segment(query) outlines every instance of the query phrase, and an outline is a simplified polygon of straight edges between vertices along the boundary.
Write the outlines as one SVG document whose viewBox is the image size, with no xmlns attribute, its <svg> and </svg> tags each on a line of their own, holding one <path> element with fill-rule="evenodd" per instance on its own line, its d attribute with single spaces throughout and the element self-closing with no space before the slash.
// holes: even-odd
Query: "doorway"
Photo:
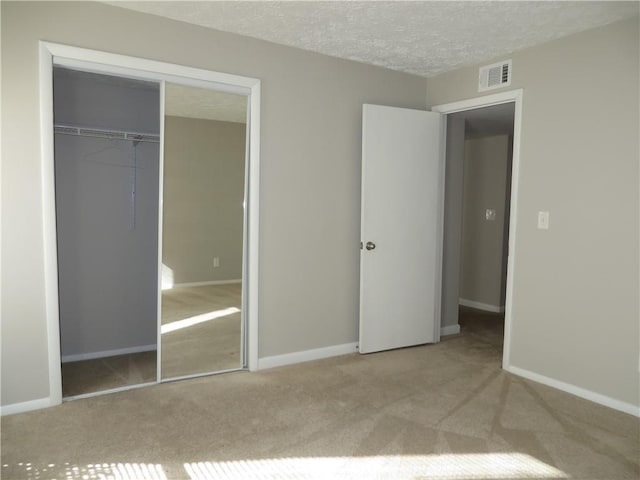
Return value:
<svg viewBox="0 0 640 480">
<path fill-rule="evenodd" d="M 452 247 L 459 242 L 458 311 L 446 314 L 457 314 L 461 332 L 482 337 L 486 343 L 495 346 L 501 353 L 504 336 L 504 317 L 506 290 L 511 171 L 513 144 L 514 108 L 513 102 L 455 113 L 448 116 L 451 134 L 455 135 L 459 128 L 464 127 L 464 144 L 463 159 L 455 158 L 455 152 L 446 159 L 449 164 L 462 160 L 462 208 L 456 211 L 451 207 L 447 209 L 450 216 L 446 221 L 461 220 L 460 241 L 449 237 L 447 244 Z M 454 187 L 454 179 L 449 179 L 449 186 Z"/>
<path fill-rule="evenodd" d="M 45 42 L 40 42 L 40 68 L 43 168 L 45 244 L 45 266 L 49 360 L 50 405 L 59 404 L 62 400 L 61 350 L 62 314 L 59 278 L 65 266 L 59 261 L 58 216 L 56 210 L 56 168 L 54 150 L 54 93 L 51 87 L 55 68 L 79 71 L 86 75 L 100 75 L 118 78 L 120 82 L 155 84 L 156 92 L 160 94 L 159 115 L 155 117 L 159 127 L 155 148 L 160 150 L 160 159 L 164 159 L 166 88 L 169 83 L 211 91 L 215 90 L 242 96 L 244 117 L 242 145 L 241 198 L 236 202 L 236 209 L 241 211 L 240 230 L 242 260 L 235 262 L 241 294 L 235 294 L 240 300 L 235 309 L 241 311 L 240 334 L 237 349 L 237 364 L 232 369 L 257 369 L 258 232 L 259 186 L 259 104 L 260 82 L 255 79 L 119 55 L 110 54 Z M 146 237 L 143 243 L 148 247 L 146 254 L 155 257 L 155 277 L 148 287 L 156 295 L 145 306 L 155 302 L 155 328 L 152 343 L 146 345 L 147 353 L 153 353 L 152 347 L 157 350 L 158 358 L 162 358 L 162 277 L 163 161 L 156 166 L 156 189 L 155 202 L 156 214 L 146 212 L 144 220 L 155 220 L 155 242 Z M 130 164 L 125 166 L 129 174 L 129 226 L 143 221 L 138 214 L 139 190 L 135 190 L 142 179 L 136 176 L 141 168 L 132 168 Z M 131 138 L 133 161 L 142 161 L 138 151 L 143 140 L 152 143 L 154 132 L 138 131 L 136 136 Z M 161 375 L 161 361 L 157 361 L 152 381 L 143 384 L 176 379 L 176 375 L 166 376 Z M 179 377 L 216 373 L 230 369 L 215 367 Z M 132 388 L 131 384 L 106 390 L 113 391 Z M 148 286 L 126 290 L 133 295 Z M 94 211 L 91 216 L 98 224 L 102 218 Z M 222 255 L 217 259 L 220 264 L 228 257 Z M 113 144 L 104 148 L 118 150 Z M 56 145 L 63 143 L 56 138 Z"/>
<path fill-rule="evenodd" d="M 503 368 L 508 369 L 510 365 L 511 306 L 513 291 L 519 156 L 522 104 L 522 90 L 506 92 L 434 107 L 433 110 L 447 115 L 447 152 L 445 182 L 445 207 L 442 294 L 442 335 L 459 333 L 461 328 L 490 327 L 485 333 L 498 345 L 502 345 Z"/>
</svg>

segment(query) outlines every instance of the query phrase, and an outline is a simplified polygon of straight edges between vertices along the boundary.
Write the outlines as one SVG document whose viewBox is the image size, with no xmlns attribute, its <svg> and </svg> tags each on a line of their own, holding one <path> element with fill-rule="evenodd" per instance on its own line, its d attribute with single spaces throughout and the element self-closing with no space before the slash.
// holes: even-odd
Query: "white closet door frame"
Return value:
<svg viewBox="0 0 640 480">
<path fill-rule="evenodd" d="M 42 172 L 42 195 L 44 247 L 45 309 L 47 326 L 49 377 L 49 406 L 57 405 L 62 402 L 58 284 L 54 169 L 53 74 L 54 65 L 63 67 L 144 80 L 157 81 L 162 84 L 166 81 L 197 87 L 212 88 L 226 92 L 247 95 L 249 99 L 250 116 L 248 120 L 249 140 L 247 210 L 245 214 L 247 229 L 245 285 L 246 309 L 246 324 L 247 366 L 249 370 L 258 370 L 258 313 L 259 245 L 260 101 L 261 83 L 258 79 L 162 62 L 42 41 L 39 45 L 40 133 Z M 158 292 L 161 292 L 161 271 L 158 271 Z"/>
<path fill-rule="evenodd" d="M 162 382 L 162 330 L 162 297 L 163 265 L 162 261 L 163 243 L 163 219 L 164 217 L 163 212 L 164 208 L 163 204 L 164 196 L 164 165 L 165 135 L 166 81 L 160 81 L 159 98 L 159 133 L 160 137 L 159 150 L 159 158 L 158 179 L 159 183 L 158 192 L 158 235 L 157 246 L 158 250 L 157 271 L 157 290 L 156 328 L 157 332 L 156 351 L 156 383 Z"/>
</svg>

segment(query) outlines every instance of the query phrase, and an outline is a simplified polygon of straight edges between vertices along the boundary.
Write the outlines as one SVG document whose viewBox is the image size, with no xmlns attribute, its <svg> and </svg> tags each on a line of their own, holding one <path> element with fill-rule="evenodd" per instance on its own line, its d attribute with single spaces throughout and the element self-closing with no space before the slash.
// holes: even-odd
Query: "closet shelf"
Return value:
<svg viewBox="0 0 640 480">
<path fill-rule="evenodd" d="M 144 142 L 159 143 L 159 135 L 144 133 L 102 129 L 77 127 L 68 125 L 54 125 L 54 132 L 59 134 L 90 137 L 119 140 Z"/>
</svg>

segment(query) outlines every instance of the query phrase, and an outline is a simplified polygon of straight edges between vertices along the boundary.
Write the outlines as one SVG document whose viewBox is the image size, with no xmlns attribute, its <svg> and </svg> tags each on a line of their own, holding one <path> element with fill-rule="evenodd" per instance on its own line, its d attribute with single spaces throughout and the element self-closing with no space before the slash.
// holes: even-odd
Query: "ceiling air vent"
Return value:
<svg viewBox="0 0 640 480">
<path fill-rule="evenodd" d="M 482 67 L 481 66 L 479 73 L 479 86 L 478 91 L 480 92 L 497 88 L 505 87 L 511 85 L 512 64 L 512 60 L 507 60 Z"/>
</svg>

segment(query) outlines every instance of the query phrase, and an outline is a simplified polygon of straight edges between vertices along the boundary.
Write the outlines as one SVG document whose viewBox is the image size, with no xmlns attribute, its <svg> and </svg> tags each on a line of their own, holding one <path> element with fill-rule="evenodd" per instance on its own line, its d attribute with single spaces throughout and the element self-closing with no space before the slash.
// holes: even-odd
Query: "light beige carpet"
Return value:
<svg viewBox="0 0 640 480">
<path fill-rule="evenodd" d="M 155 350 L 153 351 L 136 353 L 103 358 L 72 362 L 62 364 L 62 375 L 63 397 L 73 396 L 97 392 L 134 385 L 155 382 L 157 378 L 156 360 L 157 354 Z"/>
<path fill-rule="evenodd" d="M 2 418 L 2 479 L 198 479 L 429 479 L 466 480 L 489 479 L 639 479 L 639 419 L 511 375 L 501 370 L 500 317 L 467 312 L 461 335 L 449 337 L 437 344 L 362 356 L 355 354 L 254 373 L 241 372 L 159 385 L 127 392 L 74 401 L 52 408 Z"/>
</svg>

